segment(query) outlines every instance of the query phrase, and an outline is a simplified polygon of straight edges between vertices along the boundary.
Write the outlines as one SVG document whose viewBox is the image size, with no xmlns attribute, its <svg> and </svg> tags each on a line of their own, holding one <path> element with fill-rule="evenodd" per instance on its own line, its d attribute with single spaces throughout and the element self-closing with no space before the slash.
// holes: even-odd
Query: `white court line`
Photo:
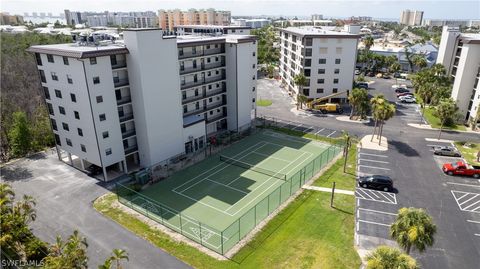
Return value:
<svg viewBox="0 0 480 269">
<path fill-rule="evenodd" d="M 363 161 L 372 162 L 380 163 L 389 164 L 389 162 L 375 160 L 367 159 L 359 159 L 359 161 Z"/>
<path fill-rule="evenodd" d="M 358 208 L 358 210 L 367 211 L 377 213 L 390 215 L 397 216 L 398 214 L 387 212 L 375 210 L 363 208 Z"/>
<path fill-rule="evenodd" d="M 473 223 L 480 224 L 480 221 L 467 220 L 467 222 Z"/>
<path fill-rule="evenodd" d="M 366 153 L 358 153 L 361 155 L 375 156 L 380 157 L 387 158 L 389 157 L 385 155 L 381 155 Z"/>
<path fill-rule="evenodd" d="M 182 196 L 186 198 L 208 207 L 213 209 L 217 211 L 230 216 L 235 216 L 233 215 L 228 213 L 223 210 L 217 208 L 201 201 L 193 198 L 180 192 L 174 191 L 172 192 L 176 192 L 175 193 Z"/>
<path fill-rule="evenodd" d="M 480 188 L 480 185 L 465 184 L 461 183 L 447 182 L 447 184 L 451 184 L 456 185 L 466 186 Z M 466 193 L 464 192 L 463 192 L 461 193 Z"/>
<path fill-rule="evenodd" d="M 173 189 L 173 191 L 175 191 L 179 188 L 196 179 L 213 170 L 220 166 L 225 165 L 225 163 L 221 163 L 211 168 L 195 177 L 178 186 Z M 257 146 L 259 144 L 266 144 L 264 143 L 266 142 L 262 141 L 250 147 L 233 156 L 233 157 L 237 157 L 237 156 L 242 154 L 247 151 L 253 147 Z M 212 174 L 216 174 L 217 172 L 222 170 L 226 168 L 227 167 L 231 166 L 231 164 L 227 164 L 226 166 Z"/>
<path fill-rule="evenodd" d="M 361 167 L 370 168 L 384 170 L 391 170 L 387 168 L 386 168 L 371 166 L 362 165 L 358 165 L 358 167 Z"/>
<path fill-rule="evenodd" d="M 206 180 L 216 184 L 226 187 L 239 192 L 246 194 L 248 194 L 248 193 L 235 188 L 228 185 L 226 185 L 222 183 L 212 180 L 208 178 L 204 179 Z"/>
<path fill-rule="evenodd" d="M 246 204 L 235 212 L 234 215 L 235 215 L 239 212 L 244 208 L 254 201 L 265 192 L 275 184 L 272 184 L 255 197 L 253 198 Z M 288 174 L 287 175 L 299 166 L 300 165 L 305 163 L 303 161 L 299 163 L 294 167 L 284 174 Z M 252 191 L 253 192 L 274 177 L 271 177 L 268 179 Z M 303 156 L 305 152 L 304 152 L 293 161 L 290 163 L 294 163 Z M 235 205 L 231 205 L 227 210 L 227 211 L 233 207 Z M 278 171 L 280 172 L 283 171 L 284 168 L 289 167 L 287 166 Z M 238 201 L 237 202 L 237 203 L 244 199 L 246 197 L 244 197 Z M 310 156 L 307 158 L 311 157 L 312 154 L 310 152 Z"/>
<path fill-rule="evenodd" d="M 257 152 L 255 151 L 250 152 L 252 153 L 263 156 L 268 156 L 270 158 L 286 162 L 290 162 L 289 160 L 281 159 L 283 158 L 273 157 L 269 155 Z"/>
<path fill-rule="evenodd" d="M 361 222 L 370 224 L 374 224 L 382 226 L 390 227 L 392 225 L 388 224 L 380 223 L 371 221 L 359 220 L 357 220 L 357 222 Z"/>
<path fill-rule="evenodd" d="M 333 131 L 333 132 L 326 136 L 326 137 L 330 137 L 335 133 L 337 132 L 335 131 Z"/>
<path fill-rule="evenodd" d="M 322 128 L 322 129 L 318 131 L 315 133 L 316 135 L 323 131 L 324 130 L 326 129 L 324 128 Z"/>
</svg>

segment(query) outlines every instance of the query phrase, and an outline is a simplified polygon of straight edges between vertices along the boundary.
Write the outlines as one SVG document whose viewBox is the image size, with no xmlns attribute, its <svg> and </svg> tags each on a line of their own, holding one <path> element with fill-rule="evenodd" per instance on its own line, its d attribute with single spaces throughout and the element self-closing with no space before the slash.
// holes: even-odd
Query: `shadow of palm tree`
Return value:
<svg viewBox="0 0 480 269">
<path fill-rule="evenodd" d="M 9 181 L 25 180 L 26 179 L 32 178 L 33 175 L 32 175 L 31 171 L 23 167 L 9 166 L 5 167 L 0 168 L 0 171 L 2 180 Z"/>
</svg>

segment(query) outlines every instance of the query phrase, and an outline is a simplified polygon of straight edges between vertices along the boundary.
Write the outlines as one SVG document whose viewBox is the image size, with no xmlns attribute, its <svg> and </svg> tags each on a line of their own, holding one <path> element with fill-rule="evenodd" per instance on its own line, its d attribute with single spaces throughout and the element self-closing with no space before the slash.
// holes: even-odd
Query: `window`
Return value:
<svg viewBox="0 0 480 269">
<path fill-rule="evenodd" d="M 312 46 L 312 38 L 306 38 L 306 46 Z"/>
<path fill-rule="evenodd" d="M 252 91 L 253 93 L 256 89 L 254 86 L 252 89 Z"/>
<path fill-rule="evenodd" d="M 188 109 L 187 111 L 187 106 L 185 105 L 184 104 L 183 109 L 184 113 L 187 113 Z"/>
<path fill-rule="evenodd" d="M 50 100 L 50 96 L 49 91 L 47 87 L 43 87 L 44 94 L 45 98 L 46 99 Z"/>
<path fill-rule="evenodd" d="M 100 82 L 100 78 L 98 77 L 93 77 L 93 83 L 95 84 L 99 84 Z"/>
<path fill-rule="evenodd" d="M 341 69 L 336 68 L 335 70 L 334 68 L 334 74 L 339 74 L 340 70 Z"/>
<path fill-rule="evenodd" d="M 76 95 L 72 93 L 70 94 L 71 100 L 72 102 L 76 102 Z"/>
<path fill-rule="evenodd" d="M 79 112 L 78 111 L 74 111 L 74 115 L 75 119 L 80 119 Z"/>
<path fill-rule="evenodd" d="M 62 126 L 63 130 L 69 131 L 69 127 L 67 123 L 62 123 Z"/>
<path fill-rule="evenodd" d="M 294 35 L 292 35 L 292 42 L 294 42 L 295 44 L 297 37 Z"/>
<path fill-rule="evenodd" d="M 93 65 L 97 64 L 97 60 L 96 57 L 91 57 L 90 60 L 90 64 Z"/>
<path fill-rule="evenodd" d="M 209 56 L 207 59 L 207 63 L 210 63 L 211 62 L 211 58 Z"/>
<path fill-rule="evenodd" d="M 99 117 L 100 121 L 105 121 L 106 119 L 106 115 L 104 114 L 100 114 Z"/>
<path fill-rule="evenodd" d="M 338 84 L 339 80 L 338 78 L 335 78 L 333 81 L 334 84 Z"/>
<path fill-rule="evenodd" d="M 112 153 L 112 152 L 111 148 L 109 148 L 105 150 L 106 155 L 111 155 Z"/>
<path fill-rule="evenodd" d="M 81 144 L 80 143 L 81 150 L 84 152 L 86 152 L 86 148 L 85 145 Z"/>
<path fill-rule="evenodd" d="M 255 98 L 254 99 L 253 97 L 252 102 L 255 103 Z"/>
<path fill-rule="evenodd" d="M 323 58 L 319 59 L 319 64 L 326 64 L 326 59 L 325 58 L 321 59 Z"/>
<path fill-rule="evenodd" d="M 39 70 L 40 78 L 41 78 L 41 82 L 46 83 L 46 81 L 45 72 L 43 70 Z"/>
<path fill-rule="evenodd" d="M 332 91 L 332 93 L 338 93 L 338 88 L 333 88 Z"/>
<path fill-rule="evenodd" d="M 306 67 L 310 67 L 311 65 L 311 59 L 305 59 L 305 65 Z"/>
<path fill-rule="evenodd" d="M 341 63 L 341 59 L 335 59 L 335 64 L 340 64 Z"/>
<path fill-rule="evenodd" d="M 73 84 L 73 79 L 72 81 L 71 75 L 65 75 L 67 76 L 67 80 L 68 84 Z"/>
<path fill-rule="evenodd" d="M 52 80 L 57 81 L 58 81 L 58 75 L 57 77 L 56 72 L 51 72 L 51 74 Z"/>
<path fill-rule="evenodd" d="M 306 48 L 305 52 L 305 56 L 308 57 L 312 56 L 312 49 L 310 48 Z"/>
<path fill-rule="evenodd" d="M 77 131 L 78 135 L 83 137 L 83 130 L 81 128 L 77 128 Z"/>
<path fill-rule="evenodd" d="M 308 77 L 311 75 L 311 69 L 306 69 L 304 70 L 304 74 L 307 78 Z"/>
<path fill-rule="evenodd" d="M 54 60 L 53 55 L 49 54 L 47 54 L 47 58 L 48 62 L 54 63 Z"/>
<path fill-rule="evenodd" d="M 47 107 L 50 115 L 54 115 L 54 112 L 52 104 L 48 103 L 47 102 Z"/>
<path fill-rule="evenodd" d="M 303 95 L 308 96 L 309 96 L 309 89 L 308 88 L 304 88 L 303 91 Z"/>
<path fill-rule="evenodd" d="M 65 111 L 64 107 L 60 106 L 59 105 L 59 110 L 60 114 L 66 115 L 64 114 L 66 114 Z"/>
<path fill-rule="evenodd" d="M 42 62 L 41 57 L 39 53 L 35 53 L 35 57 L 36 59 L 37 65 L 42 66 Z"/>
<path fill-rule="evenodd" d="M 210 45 L 208 45 L 207 44 L 206 49 L 210 49 Z"/>
<path fill-rule="evenodd" d="M 328 52 L 328 48 L 326 47 L 320 47 L 319 51 L 321 55 L 322 54 L 327 54 Z"/>
<path fill-rule="evenodd" d="M 53 130 L 57 131 L 57 125 L 55 120 L 54 119 L 50 119 L 52 127 Z"/>
<path fill-rule="evenodd" d="M 60 138 L 58 134 L 53 135 L 55 136 L 55 141 L 57 145 L 61 146 L 61 142 Z"/>
<path fill-rule="evenodd" d="M 98 103 L 102 103 L 103 101 L 103 97 L 101 96 L 97 96 L 96 99 L 97 104 Z"/>
<path fill-rule="evenodd" d="M 58 98 L 62 98 L 62 95 L 60 90 L 55 89 L 55 96 Z"/>
<path fill-rule="evenodd" d="M 256 52 L 253 52 L 252 55 L 254 58 L 256 56 Z"/>
<path fill-rule="evenodd" d="M 324 89 L 322 88 L 318 88 L 317 91 L 317 93 L 324 93 Z"/>
<path fill-rule="evenodd" d="M 324 79 L 317 79 L 317 83 L 320 84 L 324 84 Z"/>
<path fill-rule="evenodd" d="M 104 139 L 109 137 L 109 133 L 110 132 L 106 131 L 102 133 L 102 135 Z"/>
<path fill-rule="evenodd" d="M 68 57 L 63 56 L 63 61 L 64 65 L 69 65 L 69 62 Z"/>
<path fill-rule="evenodd" d="M 325 69 L 318 69 L 318 74 L 325 74 Z"/>
<path fill-rule="evenodd" d="M 256 79 L 255 74 L 252 78 L 252 80 L 255 80 Z"/>
<path fill-rule="evenodd" d="M 255 69 L 256 65 L 254 64 L 253 63 L 252 68 Z"/>
<path fill-rule="evenodd" d="M 66 143 L 68 146 L 72 146 L 72 143 L 70 139 L 66 138 Z"/>
<path fill-rule="evenodd" d="M 342 48 L 341 47 L 337 47 L 336 50 L 336 54 L 342 54 Z"/>
</svg>

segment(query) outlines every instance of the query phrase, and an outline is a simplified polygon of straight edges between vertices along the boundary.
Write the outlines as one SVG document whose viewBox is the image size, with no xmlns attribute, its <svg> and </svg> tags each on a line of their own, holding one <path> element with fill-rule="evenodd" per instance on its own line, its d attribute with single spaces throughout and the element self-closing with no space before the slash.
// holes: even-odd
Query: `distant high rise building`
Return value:
<svg viewBox="0 0 480 269">
<path fill-rule="evenodd" d="M 24 17 L 29 17 L 29 13 L 28 12 L 24 12 Z"/>
<path fill-rule="evenodd" d="M 24 23 L 23 16 L 17 15 L 10 15 L 7 13 L 0 13 L 0 24 L 3 25 L 15 25 L 22 24 Z"/>
<path fill-rule="evenodd" d="M 312 22 L 314 20 L 323 20 L 323 15 L 319 14 L 313 14 L 312 16 L 311 14 L 311 18 Z"/>
<path fill-rule="evenodd" d="M 412 11 L 407 9 L 407 10 L 402 11 L 400 18 L 400 24 L 402 24 L 411 26 L 422 25 L 423 11 Z"/>
<path fill-rule="evenodd" d="M 52 12 L 49 12 L 48 15 L 48 17 L 53 17 L 53 16 Z"/>
<path fill-rule="evenodd" d="M 38 13 L 36 12 L 32 12 L 32 17 L 35 17 L 33 18 L 38 17 Z"/>
<path fill-rule="evenodd" d="M 46 17 L 46 13 L 44 12 L 40 12 L 40 16 L 41 18 L 45 18 Z"/>
<path fill-rule="evenodd" d="M 444 26 L 461 27 L 459 26 L 466 27 L 469 23 L 469 21 L 467 20 L 452 20 L 434 19 L 425 19 L 423 24 L 426 26 L 431 26 L 429 27 L 438 26 Z"/>
<path fill-rule="evenodd" d="M 349 18 L 351 19 L 349 20 L 354 21 L 372 21 L 372 17 L 366 16 L 353 16 Z"/>
<path fill-rule="evenodd" d="M 202 9 L 198 10 L 194 9 L 190 9 L 187 11 L 182 11 L 178 9 L 170 10 L 162 10 L 161 8 L 158 12 L 159 27 L 165 30 L 173 31 L 175 26 L 180 25 L 230 25 L 231 19 L 231 11 L 223 11 L 212 9 Z"/>
</svg>

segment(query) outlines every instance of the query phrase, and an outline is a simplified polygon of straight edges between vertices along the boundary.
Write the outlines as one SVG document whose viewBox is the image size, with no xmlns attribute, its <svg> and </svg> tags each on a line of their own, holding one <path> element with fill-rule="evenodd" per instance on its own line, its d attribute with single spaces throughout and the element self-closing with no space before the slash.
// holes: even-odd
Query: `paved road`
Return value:
<svg viewBox="0 0 480 269">
<path fill-rule="evenodd" d="M 480 261 L 480 183 L 472 178 L 450 177 L 443 174 L 440 168 L 443 163 L 456 160 L 451 158 L 433 156 L 431 149 L 433 145 L 442 145 L 446 143 L 430 142 L 424 138 L 436 138 L 439 131 L 418 129 L 408 126 L 408 123 L 421 123 L 422 119 L 417 104 L 397 104 L 397 115 L 384 126 L 384 134 L 389 140 L 389 151 L 376 151 L 363 149 L 359 151 L 359 174 L 384 174 L 393 177 L 396 190 L 394 194 L 360 189 L 356 189 L 357 203 L 357 231 L 361 235 L 359 243 L 369 247 L 379 244 L 390 244 L 389 227 L 394 220 L 399 207 L 413 207 L 424 208 L 433 218 L 438 227 L 435 245 L 422 254 L 413 253 L 419 260 L 424 268 L 478 268 Z M 293 104 L 288 110 L 280 107 L 285 105 L 285 100 L 277 102 L 277 98 L 286 97 L 282 93 L 270 94 L 274 101 L 271 107 L 258 107 L 258 114 L 275 117 L 331 130 L 344 130 L 359 136 L 372 133 L 372 124 L 360 124 L 337 121 L 334 117 L 320 117 L 292 112 Z M 373 79 L 375 81 L 368 93 L 373 96 L 380 93 L 393 102 L 397 101 L 391 87 L 395 80 Z M 446 131 L 441 137 L 445 139 L 480 142 L 480 134 Z M 279 91 L 268 84 L 259 83 L 259 95 L 272 91 Z"/>
<path fill-rule="evenodd" d="M 141 238 L 128 231 L 118 224 L 103 216 L 93 208 L 92 203 L 98 197 L 108 192 L 106 188 L 99 185 L 97 180 L 91 178 L 71 167 L 62 163 L 53 155 L 40 154 L 35 158 L 25 159 L 8 166 L 2 170 L 2 180 L 11 183 L 18 196 L 25 194 L 33 195 L 37 202 L 37 217 L 32 226 L 34 234 L 48 242 L 53 243 L 57 234 L 65 238 L 71 234 L 75 228 L 79 230 L 80 234 L 86 237 L 88 244 L 89 267 L 96 268 L 110 255 L 112 249 L 117 248 L 125 249 L 129 254 L 129 260 L 127 268 L 190 268 L 187 265 Z"/>
</svg>

